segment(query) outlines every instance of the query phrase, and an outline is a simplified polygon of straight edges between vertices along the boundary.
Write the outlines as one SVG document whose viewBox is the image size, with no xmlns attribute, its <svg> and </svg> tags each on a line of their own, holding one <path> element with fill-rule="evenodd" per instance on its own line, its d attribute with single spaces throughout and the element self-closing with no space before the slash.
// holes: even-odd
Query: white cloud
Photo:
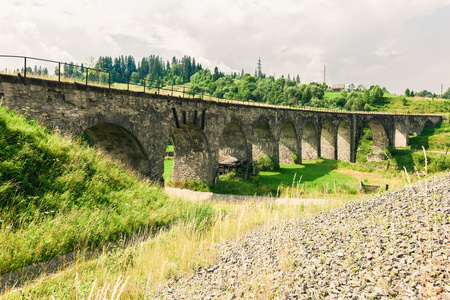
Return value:
<svg viewBox="0 0 450 300">
<path fill-rule="evenodd" d="M 216 64 L 224 72 L 239 71 L 243 68 L 247 72 L 253 74 L 260 56 L 264 73 L 268 74 L 301 76 L 303 82 L 323 80 L 323 66 L 327 64 L 327 80 L 328 84 L 348 82 L 369 84 L 380 84 L 395 92 L 403 92 L 407 87 L 415 90 L 426 89 L 438 92 L 441 83 L 450 86 L 450 79 L 447 74 L 449 64 L 446 52 L 450 45 L 450 0 L 399 0 L 395 1 L 381 0 L 360 1 L 340 0 L 282 0 L 278 1 L 268 0 L 251 1 L 233 0 L 187 0 L 143 1 L 133 0 L 123 1 L 113 0 L 106 2 L 97 0 L 63 1 L 54 0 L 42 1 L 29 0 L 25 1 L 3 1 L 0 5 L 0 43 L 3 54 L 29 55 L 58 60 L 84 62 L 87 56 L 101 56 L 134 55 L 136 59 L 152 54 L 160 55 L 166 60 L 184 55 L 193 56 L 206 67 L 213 69 Z"/>
</svg>

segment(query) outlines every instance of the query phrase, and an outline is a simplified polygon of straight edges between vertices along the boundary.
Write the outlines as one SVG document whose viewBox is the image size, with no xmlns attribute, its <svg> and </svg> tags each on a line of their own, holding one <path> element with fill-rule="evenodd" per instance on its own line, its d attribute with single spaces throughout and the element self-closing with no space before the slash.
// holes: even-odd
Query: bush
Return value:
<svg viewBox="0 0 450 300">
<path fill-rule="evenodd" d="M 292 159 L 292 160 L 295 164 L 299 164 L 300 163 L 300 159 L 299 155 L 294 153 L 294 155 L 293 153 L 291 157 Z"/>
<path fill-rule="evenodd" d="M 258 158 L 257 161 L 258 170 L 261 171 L 274 171 L 279 169 L 279 167 L 278 163 L 275 158 L 267 155 L 263 155 Z"/>
<path fill-rule="evenodd" d="M 450 169 L 450 159 L 448 158 L 444 160 L 443 158 L 440 158 L 433 160 L 432 163 L 431 163 L 428 168 L 429 172 L 433 173 L 445 171 Z"/>
</svg>

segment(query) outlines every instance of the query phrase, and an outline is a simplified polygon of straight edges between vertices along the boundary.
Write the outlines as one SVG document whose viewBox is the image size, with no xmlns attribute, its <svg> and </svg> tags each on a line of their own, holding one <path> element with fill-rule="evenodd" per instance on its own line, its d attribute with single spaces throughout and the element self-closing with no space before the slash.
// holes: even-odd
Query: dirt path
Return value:
<svg viewBox="0 0 450 300">
<path fill-rule="evenodd" d="M 186 200 L 195 201 L 225 201 L 234 202 L 255 201 L 259 202 L 266 201 L 274 201 L 278 204 L 285 204 L 292 205 L 305 204 L 303 205 L 313 204 L 317 205 L 326 203 L 334 199 L 324 199 L 290 198 L 283 198 L 263 196 L 253 196 L 233 195 L 217 194 L 210 192 L 201 192 L 184 189 L 165 187 L 165 190 L 167 194 L 174 197 L 178 197 Z"/>
</svg>

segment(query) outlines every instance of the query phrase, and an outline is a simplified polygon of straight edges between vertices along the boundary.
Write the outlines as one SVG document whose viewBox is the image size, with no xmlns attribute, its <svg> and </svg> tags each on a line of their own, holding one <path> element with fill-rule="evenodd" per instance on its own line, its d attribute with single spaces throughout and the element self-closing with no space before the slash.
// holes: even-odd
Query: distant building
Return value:
<svg viewBox="0 0 450 300">
<path fill-rule="evenodd" d="M 346 87 L 346 85 L 344 84 L 334 84 L 328 89 L 331 91 L 339 92 L 345 89 Z"/>
</svg>

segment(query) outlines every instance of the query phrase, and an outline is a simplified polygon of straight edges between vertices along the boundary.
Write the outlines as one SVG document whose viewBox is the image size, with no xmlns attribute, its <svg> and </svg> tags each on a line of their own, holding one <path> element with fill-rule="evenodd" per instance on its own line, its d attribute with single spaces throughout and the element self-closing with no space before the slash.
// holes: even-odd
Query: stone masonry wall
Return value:
<svg viewBox="0 0 450 300">
<path fill-rule="evenodd" d="M 384 140 L 377 146 L 391 144 L 395 141 L 395 122 L 404 121 L 408 133 L 410 124 L 414 124 L 414 131 L 422 130 L 416 126 L 434 125 L 443 118 L 436 116 L 402 115 L 312 111 L 256 105 L 235 101 L 225 102 L 190 99 L 88 86 L 80 84 L 27 78 L 26 85 L 16 76 L 0 75 L 0 99 L 7 106 L 40 121 L 49 128 L 60 131 L 63 135 L 74 136 L 85 131 L 109 152 L 111 156 L 153 180 L 159 180 L 163 174 L 165 151 L 169 138 L 173 137 L 175 150 L 174 175 L 176 179 L 191 178 L 213 183 L 216 175 L 219 153 L 225 153 L 242 156 L 246 156 L 250 161 L 262 152 L 273 156 L 278 160 L 285 161 L 295 151 L 295 142 L 286 143 L 282 128 L 287 122 L 291 123 L 293 130 L 290 135 L 295 135 L 299 154 L 305 159 L 316 158 L 320 151 L 321 132 L 317 132 L 317 128 L 322 128 L 325 121 L 337 124 L 346 119 L 349 131 L 344 133 L 345 140 L 349 137 L 350 147 L 338 139 L 337 146 L 344 145 L 344 153 L 338 147 L 339 158 L 345 160 L 355 160 L 355 146 L 361 133 L 360 127 L 376 119 L 374 138 Z M 336 150 L 332 144 L 321 150 L 331 154 Z M 232 129 L 226 127 L 233 122 Z M 232 132 L 236 133 L 235 140 Z"/>
</svg>

